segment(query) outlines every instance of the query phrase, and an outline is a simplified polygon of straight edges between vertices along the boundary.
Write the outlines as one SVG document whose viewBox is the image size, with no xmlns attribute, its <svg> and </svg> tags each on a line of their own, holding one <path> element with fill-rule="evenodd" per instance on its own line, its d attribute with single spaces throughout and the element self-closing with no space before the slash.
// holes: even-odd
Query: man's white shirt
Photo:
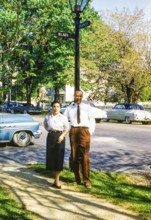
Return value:
<svg viewBox="0 0 151 220">
<path fill-rule="evenodd" d="M 77 120 L 77 104 L 75 103 L 70 105 L 66 108 L 66 109 L 64 113 L 65 117 L 66 115 L 69 121 L 71 126 L 76 127 L 88 127 L 89 129 L 90 134 L 93 134 L 95 130 L 95 117 L 93 113 L 93 109 L 89 104 L 81 103 L 79 104 L 80 110 L 80 122 L 78 125 Z"/>
</svg>

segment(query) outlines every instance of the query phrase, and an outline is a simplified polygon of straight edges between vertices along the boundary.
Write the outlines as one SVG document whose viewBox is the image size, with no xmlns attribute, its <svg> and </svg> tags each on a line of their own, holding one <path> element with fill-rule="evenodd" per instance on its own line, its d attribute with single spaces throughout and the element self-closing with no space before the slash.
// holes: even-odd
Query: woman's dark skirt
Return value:
<svg viewBox="0 0 151 220">
<path fill-rule="evenodd" d="M 57 133 L 48 133 L 47 137 L 46 148 L 46 168 L 47 170 L 56 171 L 62 171 L 63 169 L 64 158 L 65 148 L 65 138 L 61 143 L 57 143 L 57 141 L 59 137 L 61 134 Z"/>
</svg>

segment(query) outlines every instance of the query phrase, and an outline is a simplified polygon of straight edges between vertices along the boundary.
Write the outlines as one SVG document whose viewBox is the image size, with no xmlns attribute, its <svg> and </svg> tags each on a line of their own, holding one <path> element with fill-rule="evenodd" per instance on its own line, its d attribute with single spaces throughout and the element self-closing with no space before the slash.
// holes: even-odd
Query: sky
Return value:
<svg viewBox="0 0 151 220">
<path fill-rule="evenodd" d="M 123 9 L 123 7 L 128 8 L 133 12 L 133 11 L 136 7 L 140 9 L 143 9 L 144 11 L 145 17 L 144 15 L 145 20 L 151 20 L 151 0 L 92 0 L 91 6 L 92 5 L 96 11 L 106 10 L 106 9 L 114 11 L 116 7 L 119 10 Z"/>
</svg>

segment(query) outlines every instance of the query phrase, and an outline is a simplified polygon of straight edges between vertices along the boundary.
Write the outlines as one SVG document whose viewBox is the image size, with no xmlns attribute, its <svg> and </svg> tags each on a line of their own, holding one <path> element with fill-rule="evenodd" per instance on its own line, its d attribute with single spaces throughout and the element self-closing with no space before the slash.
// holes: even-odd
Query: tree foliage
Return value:
<svg viewBox="0 0 151 220">
<path fill-rule="evenodd" d="M 111 31 L 116 43 L 116 47 L 118 50 L 119 57 L 118 62 L 114 63 L 113 67 L 109 73 L 109 83 L 115 87 L 115 92 L 119 98 L 126 102 L 135 102 L 142 98 L 143 93 L 144 89 L 151 84 L 151 77 L 148 70 L 149 66 L 148 66 L 146 57 L 147 53 L 147 48 L 149 48 L 149 35 L 148 31 L 150 26 L 142 20 L 144 15 L 143 11 L 136 8 L 133 13 L 128 9 L 124 9 L 120 12 L 117 10 L 113 13 L 108 14 L 109 22 L 107 23 L 111 26 Z"/>
<path fill-rule="evenodd" d="M 45 1 L 33 0 L 6 0 L 4 1 L 0 0 L 0 62 L 0 80 L 2 83 L 2 100 L 6 99 L 12 89 L 12 99 L 26 100 L 31 103 L 31 97 L 35 96 L 38 100 L 38 90 L 41 85 L 50 86 L 54 89 L 58 96 L 59 90 L 64 88 L 66 84 L 74 85 L 74 80 L 73 76 L 74 70 L 74 39 L 64 39 L 57 36 L 57 32 L 63 32 L 74 33 L 74 20 L 75 14 L 70 11 L 68 0 L 49 0 Z M 91 25 L 80 30 L 80 60 L 81 82 L 81 88 L 87 91 L 91 91 L 89 98 L 94 100 L 135 102 L 141 99 L 150 98 L 150 96 L 146 95 L 149 90 L 151 82 L 151 36 L 150 23 L 144 22 L 143 17 L 143 10 L 136 9 L 132 14 L 130 10 L 125 8 L 121 11 L 117 10 L 100 15 L 88 4 L 87 8 L 81 15 L 81 23 L 87 20 L 91 20 Z"/>
<path fill-rule="evenodd" d="M 62 40 L 57 37 L 56 33 L 64 27 L 64 21 L 66 21 L 66 30 L 70 28 L 70 23 L 69 14 L 70 10 L 67 6 L 67 1 L 55 1 L 51 0 L 45 1 L 21 0 L 23 1 L 5 1 L 2 5 L 2 12 L 0 21 L 2 25 L 1 45 L 2 51 L 2 59 L 3 63 L 2 70 L 1 79 L 4 83 L 6 75 L 11 83 L 14 76 L 15 85 L 22 84 L 22 88 L 25 86 L 27 93 L 27 102 L 31 102 L 31 95 L 37 87 L 37 85 L 51 81 L 54 88 L 58 90 L 64 86 L 66 82 L 60 75 L 68 65 L 69 61 L 68 57 L 71 52 L 69 42 L 62 42 Z M 6 66 L 8 70 L 6 73 Z M 8 74 L 12 75 L 10 78 Z M 12 30 L 9 33 L 8 30 Z"/>
</svg>

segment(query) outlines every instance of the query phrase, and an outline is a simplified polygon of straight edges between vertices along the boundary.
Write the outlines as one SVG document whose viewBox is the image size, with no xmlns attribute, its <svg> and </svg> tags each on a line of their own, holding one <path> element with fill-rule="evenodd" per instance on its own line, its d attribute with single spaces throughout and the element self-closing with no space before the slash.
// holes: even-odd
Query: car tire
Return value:
<svg viewBox="0 0 151 220">
<path fill-rule="evenodd" d="M 148 122 L 144 122 L 143 120 L 142 124 L 144 125 L 148 125 L 150 123 Z"/>
<path fill-rule="evenodd" d="M 131 122 L 130 117 L 125 117 L 125 121 L 127 124 L 131 124 Z"/>
<path fill-rule="evenodd" d="M 0 147 L 6 147 L 7 145 L 7 143 L 0 143 Z"/>
<path fill-rule="evenodd" d="M 104 117 L 103 122 L 109 122 L 109 119 L 105 118 Z"/>
<path fill-rule="evenodd" d="M 27 110 L 24 110 L 23 113 L 26 114 L 27 114 Z"/>
<path fill-rule="evenodd" d="M 12 113 L 10 114 L 15 114 L 15 112 L 12 108 L 10 112 Z"/>
<path fill-rule="evenodd" d="M 101 121 L 101 119 L 95 119 L 96 123 L 100 123 Z"/>
<path fill-rule="evenodd" d="M 17 146 L 21 147 L 25 147 L 29 145 L 31 142 L 31 138 L 32 138 L 30 134 L 25 131 L 21 131 L 16 133 L 15 133 L 13 137 L 13 143 Z"/>
</svg>

